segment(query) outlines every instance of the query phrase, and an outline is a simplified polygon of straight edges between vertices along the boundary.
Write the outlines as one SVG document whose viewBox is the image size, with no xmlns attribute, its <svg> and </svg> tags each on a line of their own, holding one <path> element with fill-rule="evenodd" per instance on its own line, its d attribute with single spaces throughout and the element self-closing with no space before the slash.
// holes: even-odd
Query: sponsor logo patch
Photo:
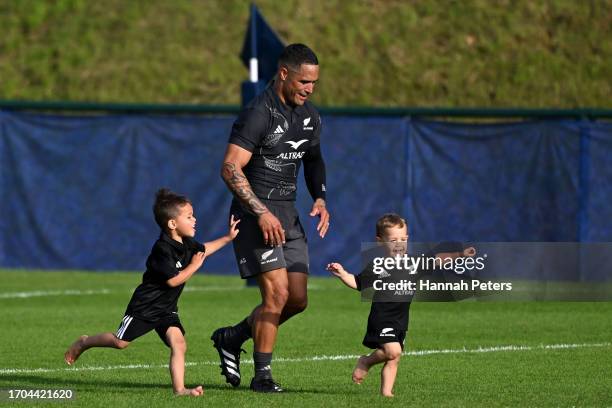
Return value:
<svg viewBox="0 0 612 408">
<path fill-rule="evenodd" d="M 395 329 L 391 328 L 383 328 L 379 336 L 382 337 L 395 337 L 395 335 L 394 333 L 390 333 Z"/>
<path fill-rule="evenodd" d="M 314 129 L 313 126 L 308 126 L 310 122 L 311 118 L 312 117 L 309 117 L 303 120 L 303 130 L 312 130 Z"/>
</svg>

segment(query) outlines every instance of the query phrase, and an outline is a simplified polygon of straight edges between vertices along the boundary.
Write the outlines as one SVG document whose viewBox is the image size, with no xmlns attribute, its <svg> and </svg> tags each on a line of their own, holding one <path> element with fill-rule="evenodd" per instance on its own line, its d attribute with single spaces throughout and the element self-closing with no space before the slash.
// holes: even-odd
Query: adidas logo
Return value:
<svg viewBox="0 0 612 408">
<path fill-rule="evenodd" d="M 274 134 L 283 134 L 284 132 L 283 128 L 282 128 L 279 124 L 274 132 Z"/>
<path fill-rule="evenodd" d="M 179 261 L 177 261 L 175 265 L 176 268 L 181 268 L 182 266 L 181 262 Z"/>
</svg>

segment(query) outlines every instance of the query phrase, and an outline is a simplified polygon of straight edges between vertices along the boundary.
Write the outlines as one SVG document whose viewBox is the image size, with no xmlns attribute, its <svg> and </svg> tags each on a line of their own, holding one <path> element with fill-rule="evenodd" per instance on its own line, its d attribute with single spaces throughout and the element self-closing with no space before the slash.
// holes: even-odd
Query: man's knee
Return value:
<svg viewBox="0 0 612 408">
<path fill-rule="evenodd" d="M 270 300 L 273 305 L 278 308 L 284 308 L 287 303 L 288 298 L 289 300 L 289 290 L 286 288 L 280 287 L 282 288 L 277 288 L 272 291 L 272 295 L 270 296 Z"/>
<path fill-rule="evenodd" d="M 262 304 L 264 309 L 269 312 L 280 313 L 287 303 L 289 296 L 289 286 L 286 269 L 283 268 L 267 272 L 258 276 L 258 281 L 262 296 Z"/>
<path fill-rule="evenodd" d="M 282 310 L 287 303 L 289 296 L 289 290 L 285 287 L 276 287 L 265 294 L 263 301 L 265 306 L 268 308 L 272 308 L 276 310 Z"/>
<path fill-rule="evenodd" d="M 298 298 L 290 298 L 287 303 L 285 308 L 289 310 L 292 314 L 297 314 L 302 312 L 306 309 L 308 305 L 308 301 L 306 296 Z"/>
<path fill-rule="evenodd" d="M 307 307 L 308 306 L 308 302 L 307 299 L 304 299 L 299 302 L 300 303 L 295 304 L 292 306 L 296 313 L 300 313 L 304 311 Z"/>
<path fill-rule="evenodd" d="M 306 309 L 308 304 L 307 287 L 307 283 L 308 275 L 304 273 L 294 272 L 289 274 L 288 278 L 289 284 L 289 289 L 290 295 L 285 309 L 292 314 L 300 313 Z"/>
</svg>

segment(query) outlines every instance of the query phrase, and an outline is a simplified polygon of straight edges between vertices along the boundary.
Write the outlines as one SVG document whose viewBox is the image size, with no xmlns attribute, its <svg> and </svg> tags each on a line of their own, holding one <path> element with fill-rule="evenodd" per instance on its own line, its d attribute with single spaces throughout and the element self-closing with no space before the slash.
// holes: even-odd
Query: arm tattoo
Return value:
<svg viewBox="0 0 612 408">
<path fill-rule="evenodd" d="M 230 190 L 247 208 L 257 215 L 261 215 L 269 211 L 267 208 L 254 193 L 247 179 L 241 169 L 236 167 L 235 163 L 225 162 L 222 169 L 222 177 Z"/>
</svg>

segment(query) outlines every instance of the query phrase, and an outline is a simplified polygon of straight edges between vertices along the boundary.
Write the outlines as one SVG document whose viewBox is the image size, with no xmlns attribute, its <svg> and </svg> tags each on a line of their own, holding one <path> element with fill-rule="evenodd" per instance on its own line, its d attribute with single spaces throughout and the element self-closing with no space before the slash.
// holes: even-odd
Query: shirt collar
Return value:
<svg viewBox="0 0 612 408">
<path fill-rule="evenodd" d="M 180 251 L 183 251 L 184 247 L 184 243 L 181 243 L 177 241 L 172 238 L 164 231 L 162 231 L 160 235 L 160 240 L 170 244 L 172 247 Z"/>
</svg>

